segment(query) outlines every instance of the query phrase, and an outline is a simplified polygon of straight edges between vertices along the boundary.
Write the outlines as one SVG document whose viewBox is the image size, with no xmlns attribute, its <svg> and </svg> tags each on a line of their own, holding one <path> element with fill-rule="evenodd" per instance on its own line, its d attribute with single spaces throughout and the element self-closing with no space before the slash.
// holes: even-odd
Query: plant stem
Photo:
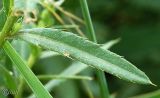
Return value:
<svg viewBox="0 0 160 98">
<path fill-rule="evenodd" d="M 57 20 L 63 25 L 65 24 L 65 23 L 61 17 L 49 6 L 43 2 L 39 1 L 39 5 L 40 4 L 50 12 L 54 15 Z"/>
<path fill-rule="evenodd" d="M 97 43 L 95 32 L 93 26 L 90 15 L 88 7 L 87 2 L 86 0 L 79 0 L 81 1 L 81 5 L 82 11 L 85 21 L 86 26 L 88 31 L 87 34 L 88 38 L 92 41 L 96 42 Z"/>
<path fill-rule="evenodd" d="M 9 56 L 12 61 L 15 65 L 15 66 L 21 74 L 28 84 L 35 94 L 37 98 L 52 98 L 52 97 L 47 90 L 46 90 L 42 84 L 34 74 L 31 70 L 26 64 L 16 51 L 11 45 L 8 41 L 6 41 L 3 46 L 3 48 L 8 56 Z"/>
<path fill-rule="evenodd" d="M 69 76 L 55 75 L 37 75 L 37 78 L 42 79 L 46 80 L 44 79 L 48 80 L 53 79 L 73 79 L 86 80 L 93 80 L 91 77 L 87 76 L 79 76 L 77 75 Z"/>
<path fill-rule="evenodd" d="M 86 81 L 83 80 L 82 83 L 86 89 L 87 93 L 89 98 L 94 98 L 94 96 L 89 86 Z"/>
<path fill-rule="evenodd" d="M 10 30 L 14 24 L 17 19 L 17 17 L 11 14 L 7 19 L 7 20 L 0 34 L 0 47 L 4 41 L 6 36 L 9 34 Z"/>
<path fill-rule="evenodd" d="M 23 77 L 26 81 L 37 97 L 38 98 L 52 98 L 52 97 L 49 93 L 44 87 L 42 84 L 34 74 L 31 70 L 25 63 L 23 60 L 11 45 L 8 41 L 5 41 L 5 39 L 10 33 L 11 29 L 18 18 L 19 17 L 13 14 L 15 13 L 11 13 L 9 17 L 8 17 L 6 22 L 0 34 L 0 46 L 2 46 L 6 53 L 15 64 L 15 66 L 19 71 L 22 75 Z"/>
<path fill-rule="evenodd" d="M 81 6 L 83 14 L 86 24 L 88 31 L 88 33 L 87 33 L 90 40 L 95 41 L 93 42 L 97 43 L 95 32 L 93 26 L 90 15 L 87 2 L 86 0 L 80 0 L 81 2 Z M 109 92 L 107 82 L 105 78 L 105 76 L 104 72 L 98 70 L 96 73 L 98 78 L 98 81 L 100 86 L 101 94 L 101 98 L 109 98 Z"/>
</svg>

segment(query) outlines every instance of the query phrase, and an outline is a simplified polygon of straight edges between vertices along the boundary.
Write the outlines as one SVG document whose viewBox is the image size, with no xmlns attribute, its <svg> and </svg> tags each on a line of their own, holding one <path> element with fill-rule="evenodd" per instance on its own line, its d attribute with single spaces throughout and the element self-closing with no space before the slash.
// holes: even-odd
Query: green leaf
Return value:
<svg viewBox="0 0 160 98">
<path fill-rule="evenodd" d="M 89 67 L 85 64 L 80 62 L 75 62 L 70 65 L 70 66 L 60 73 L 60 75 L 64 75 L 69 76 L 75 75 L 88 68 Z M 66 79 L 57 80 L 53 79 L 54 80 L 50 80 L 45 86 L 45 88 L 49 91 L 50 91 L 55 87 L 59 85 L 63 82 L 65 82 Z M 110 48 L 114 45 L 115 45 L 115 40 L 111 41 L 110 41 L 104 44 L 101 48 L 105 49 L 109 49 Z M 44 57 L 53 56 L 55 56 L 59 53 L 54 52 L 52 53 L 51 51 L 49 52 L 42 53 L 42 58 L 44 53 Z M 34 98 L 34 97 L 33 93 L 29 98 Z M 49 55 L 50 54 L 52 55 Z"/>
<path fill-rule="evenodd" d="M 77 74 L 81 72 L 83 70 L 87 68 L 88 68 L 88 66 L 80 62 L 75 62 L 72 64 L 66 69 L 61 73 L 59 74 L 63 76 L 64 75 L 68 76 L 72 76 Z M 62 82 L 66 80 L 65 79 L 61 80 L 63 79 L 59 80 L 52 80 L 48 82 L 45 86 L 46 89 L 50 91 L 50 90 Z M 78 65 L 78 69 L 77 67 Z"/>
<path fill-rule="evenodd" d="M 109 49 L 110 48 L 114 45 L 118 43 L 120 41 L 119 37 L 118 39 L 115 39 L 110 41 L 105 44 L 102 45 L 104 46 L 100 47 L 104 49 Z"/>
<path fill-rule="evenodd" d="M 5 77 L 3 77 L 6 85 L 8 89 L 12 90 L 16 90 L 17 86 L 16 87 L 16 83 L 13 77 L 10 73 L 5 67 L 0 64 L 0 73 Z"/>
<path fill-rule="evenodd" d="M 37 75 L 38 79 L 44 80 L 57 79 L 73 79 L 86 80 L 93 80 L 92 77 L 86 76 L 72 75 L 73 76 L 61 75 Z"/>
<path fill-rule="evenodd" d="M 47 91 L 42 84 L 34 74 L 31 70 L 26 64 L 16 51 L 11 45 L 8 41 L 6 41 L 3 46 L 3 48 L 8 56 L 9 56 L 12 61 L 15 65 L 15 66 L 21 74 L 25 80 L 28 84 L 35 94 L 37 98 L 52 98 L 52 97 Z"/>
<path fill-rule="evenodd" d="M 67 68 L 62 72 L 58 75 L 63 76 L 71 76 L 75 75 L 79 73 L 83 70 L 87 68 L 88 68 L 88 66 L 80 62 L 75 62 L 73 63 Z M 50 80 L 45 86 L 45 88 L 49 91 L 50 91 L 55 87 L 61 84 L 61 83 L 66 81 L 66 79 L 52 79 L 54 80 Z M 35 98 L 33 94 L 30 96 L 28 97 L 30 98 Z"/>
<path fill-rule="evenodd" d="M 62 72 L 61 71 L 60 75 L 65 75 L 70 76 L 75 75 L 88 68 L 89 67 L 85 64 L 80 62 L 75 62 L 73 63 L 67 68 Z M 62 83 L 63 82 L 65 81 L 63 80 L 52 80 L 48 82 L 45 86 L 46 89 L 50 91 L 52 89 L 56 86 Z M 102 45 L 104 46 L 100 47 L 103 49 L 108 49 L 112 47 L 115 43 L 115 40 L 111 40 L 113 41 L 110 41 Z"/>
<path fill-rule="evenodd" d="M 117 55 L 107 50 L 101 49 L 100 46 L 90 41 L 84 39 L 72 33 L 66 32 L 60 30 L 45 28 L 37 28 L 33 29 L 27 29 L 21 30 L 17 36 L 19 38 L 34 44 L 37 45 L 39 45 L 50 50 L 52 50 L 60 53 L 67 57 L 70 56 L 84 63 L 101 70 L 107 72 L 124 80 L 142 84 L 152 84 L 152 83 L 146 75 L 132 64 L 128 62 L 128 61 Z"/>
<path fill-rule="evenodd" d="M 54 56 L 61 55 L 59 53 L 52 51 L 43 51 L 41 54 L 40 59 L 42 59 Z M 112 40 L 104 44 L 103 43 L 101 48 L 104 49 L 110 49 L 113 45 L 117 44 L 120 40 L 121 39 L 116 39 Z"/>
<path fill-rule="evenodd" d="M 61 55 L 59 53 L 52 51 L 43 51 L 41 54 L 40 59 L 42 59 L 54 56 Z"/>
</svg>

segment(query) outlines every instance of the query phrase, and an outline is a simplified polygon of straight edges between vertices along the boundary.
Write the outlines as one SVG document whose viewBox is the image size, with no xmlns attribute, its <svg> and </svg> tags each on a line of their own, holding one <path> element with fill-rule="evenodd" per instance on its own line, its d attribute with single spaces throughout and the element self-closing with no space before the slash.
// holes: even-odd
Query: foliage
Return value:
<svg viewBox="0 0 160 98">
<path fill-rule="evenodd" d="M 159 98 L 159 90 L 155 91 L 156 89 L 155 85 L 150 80 L 147 75 L 149 75 L 154 82 L 159 86 L 158 70 L 158 66 L 154 67 L 152 66 L 159 65 L 159 50 L 160 46 L 159 39 L 159 11 L 158 0 L 152 1 L 136 0 L 132 1 L 126 0 L 119 1 L 113 0 L 104 0 L 92 2 L 91 0 L 84 0 L 79 1 L 67 0 L 2 0 L 0 6 L 2 6 L 0 12 L 0 72 L 2 73 L 0 76 L 0 98 L 25 98 L 23 97 L 32 98 L 55 98 L 80 98 L 84 97 L 91 98 L 106 98 L 110 97 L 117 98 L 127 98 L 132 96 L 135 98 Z M 3 92 L 7 89 L 7 95 Z M 124 56 L 120 56 L 115 53 L 117 53 Z M 115 79 L 113 76 L 119 77 Z M 151 91 L 147 94 L 142 94 Z M 88 9 L 87 1 L 89 5 Z M 142 95 L 136 95 L 141 93 Z M 115 38 L 120 38 L 120 40 Z M 129 62 L 130 60 L 133 64 Z"/>
</svg>

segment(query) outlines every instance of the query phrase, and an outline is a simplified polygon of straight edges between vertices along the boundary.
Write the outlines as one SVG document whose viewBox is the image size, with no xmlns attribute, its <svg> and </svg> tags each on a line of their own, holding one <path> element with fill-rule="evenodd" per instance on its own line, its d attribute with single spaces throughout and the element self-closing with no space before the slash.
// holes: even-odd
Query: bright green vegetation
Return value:
<svg viewBox="0 0 160 98">
<path fill-rule="evenodd" d="M 61 0 L 57 1 L 43 0 L 2 0 L 3 4 L 1 5 L 3 6 L 0 12 L 0 71 L 3 75 L 0 75 L 0 87 L 3 91 L 3 87 L 8 90 L 7 96 L 2 91 L 0 97 L 1 98 L 10 98 L 9 96 L 16 98 L 25 98 L 23 97 L 32 98 L 60 98 L 65 96 L 67 98 L 80 98 L 80 90 L 78 91 L 79 88 L 84 89 L 84 91 L 89 98 L 93 98 L 97 96 L 100 98 L 110 98 L 114 97 L 110 90 L 111 85 L 108 84 L 108 76 L 107 79 L 105 73 L 112 75 L 125 82 L 141 85 L 145 86 L 154 85 L 145 73 L 139 69 L 134 65 L 125 59 L 125 58 L 114 53 L 109 50 L 113 45 L 117 44 L 120 40 L 118 39 L 110 41 L 104 44 L 98 44 L 95 31 L 93 25 L 90 14 L 89 8 L 86 0 L 75 1 L 73 2 L 78 2 L 83 14 L 84 20 L 73 14 L 63 9 L 62 5 L 65 1 Z M 152 96 L 159 96 L 159 91 L 158 91 L 141 96 L 148 96 L 145 98 L 156 98 Z M 55 87 L 63 85 L 63 83 L 70 86 L 64 86 L 64 89 L 58 89 Z M 81 83 L 82 87 L 76 88 L 75 85 Z M 81 25 L 86 26 L 82 32 Z M 72 82 L 67 84 L 66 80 L 72 80 Z M 57 11 L 57 10 L 63 14 L 63 18 Z M 9 93 L 12 91 L 18 91 L 18 93 Z M 72 95 L 67 95 L 67 92 L 72 92 Z M 47 62 L 43 63 L 44 60 L 47 60 Z M 41 68 L 41 64 L 43 64 L 43 68 Z M 76 83 L 72 83 L 74 81 L 78 81 Z M 62 67 L 57 65 L 64 65 Z M 138 98 L 142 98 L 139 95 Z M 94 86 L 95 90 L 93 91 Z M 39 12 L 36 10 L 40 10 Z"/>
</svg>

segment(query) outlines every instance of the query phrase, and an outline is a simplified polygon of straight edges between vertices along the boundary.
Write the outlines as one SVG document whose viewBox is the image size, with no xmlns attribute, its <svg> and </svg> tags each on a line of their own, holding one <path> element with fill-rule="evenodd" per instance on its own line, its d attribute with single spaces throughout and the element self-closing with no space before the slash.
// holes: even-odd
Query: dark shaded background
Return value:
<svg viewBox="0 0 160 98">
<path fill-rule="evenodd" d="M 127 98 L 127 96 L 129 96 L 149 92 L 154 90 L 159 89 L 160 81 L 160 0 L 97 0 L 99 1 L 92 0 L 88 0 L 89 2 L 89 7 L 91 12 L 91 16 L 94 23 L 94 25 L 98 39 L 99 44 L 100 43 L 104 43 L 109 40 L 117 38 L 121 38 L 121 40 L 118 44 L 111 48 L 111 52 L 112 51 L 123 56 L 147 74 L 153 82 L 154 83 L 159 86 L 156 87 L 141 85 L 134 84 L 125 82 L 118 79 L 107 74 L 106 75 L 108 82 L 110 92 L 118 92 L 119 95 L 118 98 Z M 79 14 L 80 10 L 79 5 L 78 3 L 74 2 L 74 0 L 67 0 L 66 4 L 65 2 L 65 7 L 69 10 L 74 12 L 75 13 Z M 73 7 L 75 8 L 73 11 Z"/>
</svg>

